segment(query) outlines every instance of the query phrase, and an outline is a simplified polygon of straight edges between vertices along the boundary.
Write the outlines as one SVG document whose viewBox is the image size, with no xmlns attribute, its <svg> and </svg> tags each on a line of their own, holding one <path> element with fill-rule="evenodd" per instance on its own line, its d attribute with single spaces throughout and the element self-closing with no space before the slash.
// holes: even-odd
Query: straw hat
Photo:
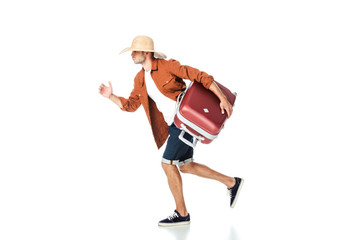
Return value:
<svg viewBox="0 0 360 240">
<path fill-rule="evenodd" d="M 146 36 L 138 36 L 133 39 L 131 47 L 126 48 L 122 50 L 119 54 L 121 54 L 128 51 L 137 51 L 154 52 L 154 57 L 156 58 L 163 59 L 167 58 L 165 54 L 154 50 L 154 43 L 152 39 L 150 37 Z"/>
</svg>

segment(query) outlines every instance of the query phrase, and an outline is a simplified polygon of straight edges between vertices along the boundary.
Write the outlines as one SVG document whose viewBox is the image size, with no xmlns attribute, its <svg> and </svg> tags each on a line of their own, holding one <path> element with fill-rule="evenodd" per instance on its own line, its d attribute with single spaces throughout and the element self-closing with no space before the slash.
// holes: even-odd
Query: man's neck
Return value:
<svg viewBox="0 0 360 240">
<path fill-rule="evenodd" d="M 142 64 L 142 66 L 146 72 L 150 71 L 152 67 L 152 59 L 150 58 L 146 58 L 145 62 Z"/>
</svg>

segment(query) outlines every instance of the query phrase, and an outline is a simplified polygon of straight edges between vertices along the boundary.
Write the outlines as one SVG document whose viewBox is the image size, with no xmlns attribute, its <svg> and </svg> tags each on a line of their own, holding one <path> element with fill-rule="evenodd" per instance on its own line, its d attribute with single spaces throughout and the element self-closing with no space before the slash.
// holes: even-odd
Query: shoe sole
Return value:
<svg viewBox="0 0 360 240">
<path fill-rule="evenodd" d="M 244 182 L 244 178 L 243 180 L 242 178 L 238 189 L 234 200 L 231 206 L 229 207 L 234 208 L 238 199 L 240 191 L 241 191 L 242 186 Z"/>
<path fill-rule="evenodd" d="M 173 223 L 158 223 L 158 226 L 163 227 L 169 227 L 178 226 L 189 225 L 190 223 L 190 221 L 183 221 L 185 222 Z"/>
</svg>

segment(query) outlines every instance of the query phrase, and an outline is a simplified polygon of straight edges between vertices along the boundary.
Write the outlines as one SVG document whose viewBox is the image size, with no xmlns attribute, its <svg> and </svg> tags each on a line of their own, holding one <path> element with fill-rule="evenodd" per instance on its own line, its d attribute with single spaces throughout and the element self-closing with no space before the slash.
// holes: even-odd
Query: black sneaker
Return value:
<svg viewBox="0 0 360 240">
<path fill-rule="evenodd" d="M 185 225 L 190 224 L 190 214 L 189 214 L 185 217 L 183 217 L 175 210 L 173 214 L 172 214 L 167 218 L 163 220 L 162 220 L 157 224 L 160 226 L 172 226 Z"/>
<path fill-rule="evenodd" d="M 230 196 L 230 207 L 233 208 L 234 208 L 238 198 L 239 194 L 240 191 L 244 181 L 243 179 L 236 177 L 235 178 L 236 183 L 235 184 L 232 188 L 228 189 L 228 192 Z"/>
</svg>

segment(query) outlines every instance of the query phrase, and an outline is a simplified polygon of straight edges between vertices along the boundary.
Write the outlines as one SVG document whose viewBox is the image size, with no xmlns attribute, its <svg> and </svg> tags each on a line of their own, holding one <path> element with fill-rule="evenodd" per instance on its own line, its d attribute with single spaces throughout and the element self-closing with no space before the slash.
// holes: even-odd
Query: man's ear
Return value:
<svg viewBox="0 0 360 240">
<path fill-rule="evenodd" d="M 145 57 L 146 56 L 152 57 L 153 55 L 152 54 L 154 53 L 150 52 L 143 52 L 145 53 Z"/>
</svg>

